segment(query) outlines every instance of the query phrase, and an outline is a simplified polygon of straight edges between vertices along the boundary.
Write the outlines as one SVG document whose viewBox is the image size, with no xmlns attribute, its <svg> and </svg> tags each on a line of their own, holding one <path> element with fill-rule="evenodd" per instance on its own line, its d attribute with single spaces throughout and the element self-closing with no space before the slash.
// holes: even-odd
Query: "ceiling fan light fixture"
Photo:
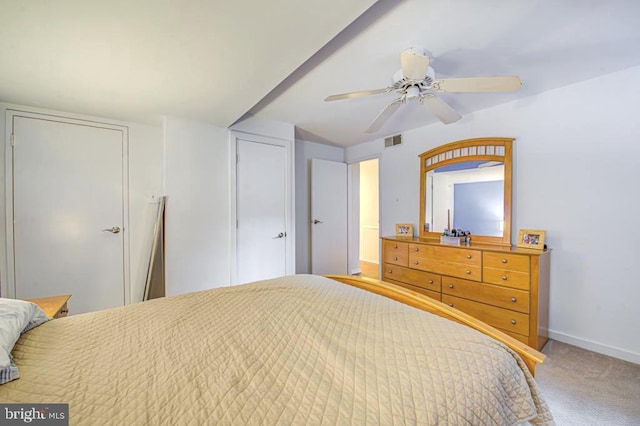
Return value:
<svg viewBox="0 0 640 426">
<path fill-rule="evenodd" d="M 401 53 L 407 53 L 415 55 L 424 56 L 428 56 L 428 53 L 424 47 L 414 45 L 407 48 L 402 51 Z"/>
</svg>

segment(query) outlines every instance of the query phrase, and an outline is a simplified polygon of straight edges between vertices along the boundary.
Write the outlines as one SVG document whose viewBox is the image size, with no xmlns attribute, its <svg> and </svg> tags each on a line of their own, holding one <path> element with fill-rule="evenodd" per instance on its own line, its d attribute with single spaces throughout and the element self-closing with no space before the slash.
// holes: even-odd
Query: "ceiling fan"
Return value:
<svg viewBox="0 0 640 426">
<path fill-rule="evenodd" d="M 437 117 L 443 124 L 449 124 L 459 120 L 462 116 L 442 100 L 436 96 L 436 93 L 485 92 L 515 92 L 522 86 L 519 76 L 483 77 L 467 78 L 435 79 L 435 74 L 425 50 L 420 47 L 410 47 L 400 53 L 401 69 L 394 73 L 392 86 L 381 89 L 353 92 L 333 95 L 326 97 L 324 101 L 332 101 L 395 92 L 400 96 L 387 105 L 378 115 L 364 133 L 376 133 L 388 119 L 405 103 L 415 99 Z"/>
</svg>

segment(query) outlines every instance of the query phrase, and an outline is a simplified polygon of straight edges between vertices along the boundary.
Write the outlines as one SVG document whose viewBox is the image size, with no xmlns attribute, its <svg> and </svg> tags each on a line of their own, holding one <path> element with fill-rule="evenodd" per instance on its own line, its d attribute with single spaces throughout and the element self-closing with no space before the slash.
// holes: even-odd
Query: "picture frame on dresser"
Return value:
<svg viewBox="0 0 640 426">
<path fill-rule="evenodd" d="M 396 224 L 395 227 L 396 236 L 399 237 L 413 237 L 413 225 L 411 224 Z"/>
<path fill-rule="evenodd" d="M 517 247 L 533 249 L 544 250 L 545 247 L 546 231 L 542 230 L 536 230 L 520 229 L 518 234 Z"/>
</svg>

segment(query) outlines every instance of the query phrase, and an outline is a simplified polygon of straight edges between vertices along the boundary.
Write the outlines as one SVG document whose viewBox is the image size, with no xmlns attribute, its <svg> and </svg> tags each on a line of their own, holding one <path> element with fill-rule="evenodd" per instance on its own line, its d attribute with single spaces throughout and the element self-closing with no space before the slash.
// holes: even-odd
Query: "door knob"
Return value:
<svg viewBox="0 0 640 426">
<path fill-rule="evenodd" d="M 286 234 L 282 232 L 280 233 L 272 239 L 277 239 L 285 237 L 286 235 Z"/>
<path fill-rule="evenodd" d="M 324 223 L 322 221 L 315 219 L 311 222 L 314 224 Z"/>
<path fill-rule="evenodd" d="M 101 230 L 104 232 L 110 232 L 114 234 L 116 234 L 120 232 L 121 230 L 119 227 L 115 226 L 114 227 Z"/>
</svg>

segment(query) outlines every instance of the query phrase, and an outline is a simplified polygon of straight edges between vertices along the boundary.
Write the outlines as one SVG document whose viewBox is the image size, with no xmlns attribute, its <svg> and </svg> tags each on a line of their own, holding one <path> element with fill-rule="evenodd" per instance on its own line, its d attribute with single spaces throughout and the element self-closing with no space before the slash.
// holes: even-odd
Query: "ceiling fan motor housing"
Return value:
<svg viewBox="0 0 640 426">
<path fill-rule="evenodd" d="M 430 88 L 431 84 L 435 79 L 435 73 L 433 68 L 429 66 L 426 75 L 423 80 L 416 81 L 412 80 L 407 80 L 403 74 L 402 69 L 397 70 L 393 75 L 392 80 L 393 84 L 392 85 L 394 89 L 399 91 L 404 92 L 410 87 L 414 86 L 419 88 L 422 90 L 426 90 Z"/>
</svg>

